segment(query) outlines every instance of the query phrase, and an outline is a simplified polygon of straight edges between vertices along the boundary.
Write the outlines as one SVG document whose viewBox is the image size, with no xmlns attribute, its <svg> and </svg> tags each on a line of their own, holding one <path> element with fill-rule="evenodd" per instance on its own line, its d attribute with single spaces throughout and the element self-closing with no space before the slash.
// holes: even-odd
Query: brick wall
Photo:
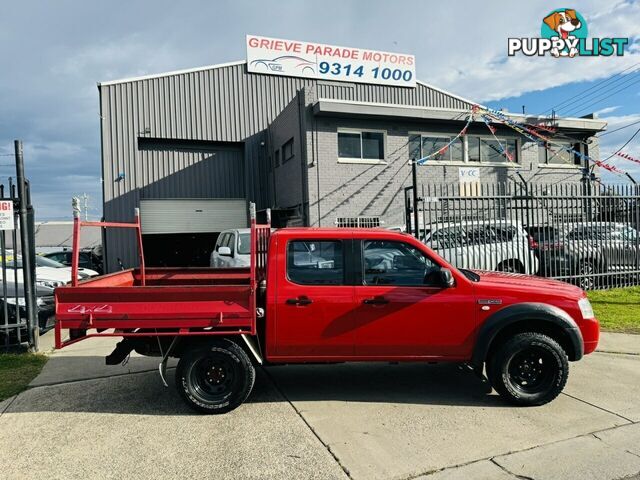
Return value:
<svg viewBox="0 0 640 480">
<path fill-rule="evenodd" d="M 386 227 L 404 224 L 404 187 L 411 185 L 411 170 L 408 162 L 410 153 L 408 142 L 410 132 L 446 132 L 455 134 L 462 128 L 462 124 L 449 126 L 432 124 L 428 125 L 408 122 L 400 123 L 388 120 L 374 120 L 320 117 L 314 118 L 308 113 L 305 118 L 307 134 L 307 161 L 309 176 L 309 213 L 311 225 L 332 226 L 337 217 L 380 216 Z M 337 128 L 346 128 L 383 130 L 386 134 L 385 165 L 347 164 L 338 162 Z M 515 134 L 519 140 L 520 150 L 518 171 L 527 182 L 542 183 L 581 183 L 583 174 L 579 166 L 550 167 L 538 165 L 538 145 Z M 418 168 L 418 183 L 434 185 L 450 184 L 455 188 L 457 184 L 460 165 L 447 165 L 434 160 Z M 501 183 L 519 179 L 515 174 L 515 168 L 468 163 L 467 165 L 480 167 L 481 183 Z M 469 134 L 488 134 L 485 126 L 469 129 Z M 595 140 L 588 150 L 593 157 L 599 153 Z M 514 131 L 499 131 L 498 135 L 514 137 Z"/>
</svg>

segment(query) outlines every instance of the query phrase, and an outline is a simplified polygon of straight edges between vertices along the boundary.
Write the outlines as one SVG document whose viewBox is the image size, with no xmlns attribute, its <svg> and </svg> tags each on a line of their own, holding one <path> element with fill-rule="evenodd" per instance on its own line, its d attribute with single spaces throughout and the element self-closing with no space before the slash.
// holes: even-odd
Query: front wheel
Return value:
<svg viewBox="0 0 640 480">
<path fill-rule="evenodd" d="M 244 402 L 252 390 L 255 379 L 255 370 L 245 351 L 235 343 L 227 339 L 220 339 L 193 350 L 188 350 L 179 361 L 176 371 L 176 385 L 180 394 L 188 405 L 198 412 L 218 414 L 225 413 L 234 409 Z"/>
<path fill-rule="evenodd" d="M 518 333 L 503 343 L 488 361 L 487 372 L 493 388 L 504 398 L 511 403 L 524 406 L 532 406 L 545 404 L 556 398 L 562 391 L 568 379 L 568 362 L 567 355 L 559 344 L 547 335 L 532 332 Z"/>
</svg>

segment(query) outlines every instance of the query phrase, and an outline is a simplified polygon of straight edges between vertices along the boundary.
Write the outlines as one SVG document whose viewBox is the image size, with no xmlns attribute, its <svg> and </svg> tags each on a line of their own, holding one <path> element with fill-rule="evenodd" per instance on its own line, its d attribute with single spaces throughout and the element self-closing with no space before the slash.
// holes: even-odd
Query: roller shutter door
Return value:
<svg viewBox="0 0 640 480">
<path fill-rule="evenodd" d="M 146 199 L 140 201 L 140 210 L 142 229 L 143 234 L 199 233 L 218 232 L 232 228 L 243 228 L 248 226 L 247 213 L 247 204 L 245 199 Z"/>
</svg>

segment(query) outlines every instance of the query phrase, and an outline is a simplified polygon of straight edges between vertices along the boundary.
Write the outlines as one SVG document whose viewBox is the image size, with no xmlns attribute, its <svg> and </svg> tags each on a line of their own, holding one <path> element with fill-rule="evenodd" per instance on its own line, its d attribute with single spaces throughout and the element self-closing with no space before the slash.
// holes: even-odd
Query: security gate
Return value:
<svg viewBox="0 0 640 480">
<path fill-rule="evenodd" d="M 405 190 L 406 229 L 456 267 L 486 270 L 497 270 L 538 275 L 573 283 L 585 289 L 606 288 L 640 285 L 640 185 L 607 185 L 589 181 L 581 183 L 528 184 L 519 182 L 488 184 L 478 184 L 473 192 L 462 188 L 457 184 L 420 185 L 414 197 L 413 186 Z"/>
<path fill-rule="evenodd" d="M 40 331 L 38 320 L 40 316 L 49 321 L 49 326 L 53 325 L 53 288 L 43 288 L 36 292 L 36 265 L 34 231 L 34 211 L 31 205 L 29 184 L 24 177 L 22 142 L 15 141 L 16 180 L 9 178 L 6 183 L 0 184 L 0 329 L 0 349 L 6 350 L 17 345 L 27 345 L 33 350 L 37 350 Z M 48 310 L 52 314 L 46 319 Z"/>
</svg>

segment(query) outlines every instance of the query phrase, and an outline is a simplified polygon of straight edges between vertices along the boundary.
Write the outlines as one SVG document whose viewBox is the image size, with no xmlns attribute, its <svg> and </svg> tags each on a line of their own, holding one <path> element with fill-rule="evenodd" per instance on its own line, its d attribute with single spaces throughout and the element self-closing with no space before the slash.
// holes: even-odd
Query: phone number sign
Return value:
<svg viewBox="0 0 640 480">
<path fill-rule="evenodd" d="M 246 39 L 248 72 L 257 73 L 318 79 L 410 87 L 415 87 L 415 57 L 411 55 L 337 46 L 248 35 Z"/>
<path fill-rule="evenodd" d="M 13 201 L 2 200 L 0 203 L 0 230 L 15 230 L 14 220 L 14 216 Z"/>
</svg>

